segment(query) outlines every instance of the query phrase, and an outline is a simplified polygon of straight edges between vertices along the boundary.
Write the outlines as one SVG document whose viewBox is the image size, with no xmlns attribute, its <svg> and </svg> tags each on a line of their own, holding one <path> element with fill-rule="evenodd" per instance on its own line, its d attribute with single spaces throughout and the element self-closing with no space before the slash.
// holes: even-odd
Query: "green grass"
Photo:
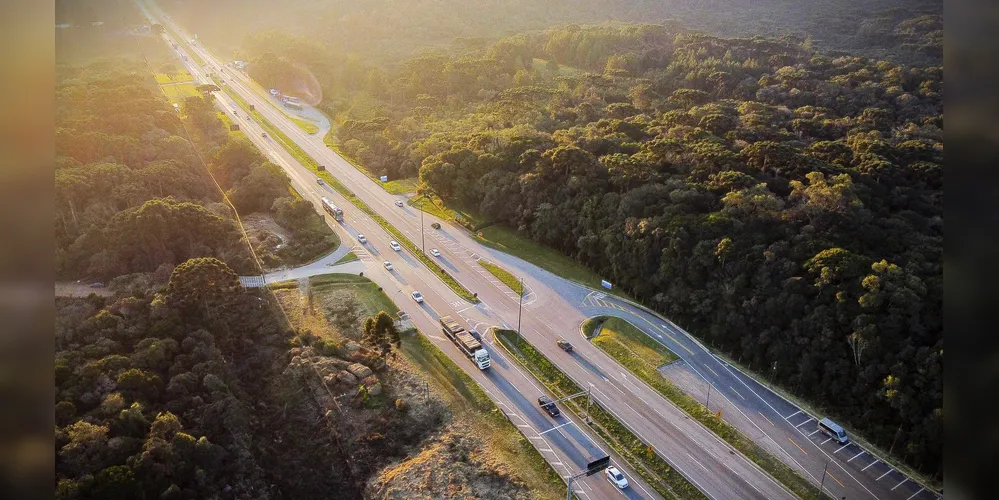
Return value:
<svg viewBox="0 0 999 500">
<path fill-rule="evenodd" d="M 423 194 L 410 198 L 408 204 L 417 209 L 445 220 L 454 220 L 456 216 L 456 212 L 445 206 L 439 199 L 435 199 Z"/>
<path fill-rule="evenodd" d="M 412 329 L 403 333 L 402 352 L 403 356 L 421 369 L 438 392 L 443 395 L 458 418 L 469 423 L 479 437 L 490 444 L 493 451 L 500 455 L 499 460 L 512 468 L 527 484 L 533 494 L 542 499 L 558 499 L 564 497 L 564 483 L 556 472 L 540 453 L 509 421 L 476 383 L 436 346 L 424 336 Z"/>
<path fill-rule="evenodd" d="M 422 251 L 400 231 L 392 225 L 327 171 L 320 172 L 318 168 L 319 164 L 295 143 L 256 110 L 251 111 L 247 102 L 226 84 L 221 88 L 242 108 L 252 115 L 262 127 L 270 133 L 272 138 L 278 142 L 300 163 L 319 177 L 323 178 L 327 183 L 359 209 L 364 212 L 394 237 L 394 239 L 404 246 L 429 269 L 433 272 L 459 296 L 464 299 L 474 303 L 480 302 L 476 296 L 459 283 L 442 267 L 421 252 Z"/>
<path fill-rule="evenodd" d="M 587 410 L 592 421 L 591 428 L 618 453 L 661 495 L 665 498 L 703 499 L 708 498 L 681 475 L 679 472 L 670 466 L 649 444 L 644 442 L 622 424 L 611 414 L 597 404 L 593 404 L 587 409 L 584 402 L 573 400 L 564 402 L 565 407 L 579 415 Z M 580 392 L 581 388 L 515 331 L 509 330 L 494 330 L 496 337 L 504 348 L 559 398 Z"/>
<path fill-rule="evenodd" d="M 385 183 L 381 183 L 382 188 L 391 194 L 406 194 L 415 192 L 417 188 L 417 178 L 404 178 L 391 181 Z"/>
<path fill-rule="evenodd" d="M 154 74 L 154 77 L 157 83 L 162 84 L 184 83 L 193 81 L 194 79 L 192 75 L 185 71 L 179 71 L 173 74 L 159 73 Z"/>
<path fill-rule="evenodd" d="M 581 325 L 584 335 L 590 336 L 596 330 L 597 334 L 592 340 L 594 344 L 625 367 L 636 376 L 743 454 L 801 498 L 822 498 L 819 489 L 784 463 L 743 434 L 737 429 L 712 413 L 699 402 L 678 388 L 658 372 L 657 367 L 676 360 L 678 356 L 663 345 L 656 342 L 633 325 L 619 318 L 603 316 L 589 319 Z"/>
<path fill-rule="evenodd" d="M 628 321 L 620 318 L 609 316 L 602 316 L 590 319 L 597 320 L 591 328 L 596 327 L 600 330 L 583 331 L 587 334 L 594 333 L 592 340 L 597 346 L 603 348 L 611 345 L 618 346 L 628 351 L 632 356 L 645 365 L 650 366 L 654 370 L 661 366 L 677 360 L 679 356 L 662 344 L 656 341 Z"/>
<path fill-rule="evenodd" d="M 226 113 L 219 111 L 217 114 L 219 118 L 223 123 L 225 127 L 228 132 L 230 137 L 235 138 L 246 138 L 245 133 L 241 130 L 235 131 L 231 130 L 231 126 L 234 122 Z M 289 185 L 289 189 L 292 193 L 293 196 L 297 196 L 301 200 L 301 196 Z"/>
<path fill-rule="evenodd" d="M 328 274 L 315 276 L 310 278 L 310 285 L 314 291 L 345 290 L 352 290 L 364 309 L 367 316 L 375 316 L 378 312 L 383 311 L 394 316 L 398 313 L 399 309 L 396 305 L 378 285 L 367 278 L 359 275 L 337 273 L 339 274 Z M 274 283 L 271 288 L 298 287 L 297 281 Z"/>
<path fill-rule="evenodd" d="M 335 264 L 339 264 L 346 263 L 359 260 L 359 257 L 351 251 L 339 259 Z"/>
<path fill-rule="evenodd" d="M 309 134 L 316 134 L 319 130 L 318 126 L 311 122 L 310 121 L 291 116 L 287 116 L 300 128 L 304 131 Z"/>
<path fill-rule="evenodd" d="M 160 85 L 161 90 L 171 103 L 183 104 L 184 99 L 188 97 L 200 97 L 201 93 L 197 89 L 195 84 L 191 83 L 181 83 L 183 84 L 169 85 Z"/>
<path fill-rule="evenodd" d="M 523 295 L 523 289 L 522 282 L 510 272 L 499 266 L 482 259 L 478 260 L 478 264 L 488 271 L 512 290 L 519 295 Z"/>
<path fill-rule="evenodd" d="M 493 224 L 478 231 L 482 233 L 480 238 L 476 233 L 476 240 L 482 244 L 520 258 L 566 279 L 580 283 L 593 288 L 631 300 L 627 294 L 618 289 L 606 290 L 601 287 L 601 277 L 582 264 L 562 254 L 556 250 L 535 242 L 526 237 L 502 227 Z"/>
</svg>

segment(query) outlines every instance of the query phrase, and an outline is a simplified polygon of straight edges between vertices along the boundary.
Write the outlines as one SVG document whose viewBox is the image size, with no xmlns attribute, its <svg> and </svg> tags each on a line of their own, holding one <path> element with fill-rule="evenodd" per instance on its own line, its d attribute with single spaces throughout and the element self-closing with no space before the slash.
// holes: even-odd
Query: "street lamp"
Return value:
<svg viewBox="0 0 999 500">
<path fill-rule="evenodd" d="M 424 212 L 421 208 L 420 212 L 421 214 L 421 245 L 422 251 L 424 255 L 426 254 L 425 249 L 425 244 L 424 221 Z"/>
</svg>

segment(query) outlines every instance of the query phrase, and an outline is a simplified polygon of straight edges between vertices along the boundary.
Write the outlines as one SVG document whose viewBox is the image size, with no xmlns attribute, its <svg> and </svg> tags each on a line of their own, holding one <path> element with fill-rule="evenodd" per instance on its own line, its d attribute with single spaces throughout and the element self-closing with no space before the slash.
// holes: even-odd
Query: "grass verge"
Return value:
<svg viewBox="0 0 999 500">
<path fill-rule="evenodd" d="M 333 142 L 331 130 L 324 138 L 324 143 L 349 163 L 356 169 L 374 182 L 388 193 L 397 195 L 415 192 L 417 181 L 413 178 L 409 178 L 399 179 L 387 182 L 382 182 L 379 176 L 377 176 L 365 167 L 358 161 L 351 156 L 345 153 L 338 145 Z"/>
<path fill-rule="evenodd" d="M 588 416 L 592 419 L 591 428 L 631 465 L 636 472 L 640 475 L 664 498 L 704 499 L 708 498 L 671 466 L 648 444 L 644 442 L 628 429 L 609 412 L 597 403 L 588 408 Z M 562 397 L 581 392 L 581 388 L 515 331 L 509 330 L 494 330 L 496 337 L 504 348 L 557 396 Z M 586 409 L 574 400 L 562 404 L 579 415 Z"/>
<path fill-rule="evenodd" d="M 699 402 L 678 388 L 658 372 L 657 367 L 678 359 L 675 353 L 650 338 L 625 320 L 613 317 L 596 317 L 582 324 L 584 336 L 595 330 L 599 332 L 592 340 L 594 344 L 647 384 L 762 468 L 800 498 L 815 499 L 824 498 L 819 489 L 769 452 L 747 437 L 736 428 L 712 413 Z"/>
<path fill-rule="evenodd" d="M 185 71 L 179 71 L 173 74 L 159 73 L 154 74 L 154 78 L 158 84 L 170 84 L 192 82 L 194 79 L 192 75 Z"/>
<path fill-rule="evenodd" d="M 304 131 L 309 134 L 316 134 L 319 130 L 318 126 L 307 120 L 302 119 L 291 116 L 288 116 L 296 125 Z"/>
<path fill-rule="evenodd" d="M 403 334 L 402 355 L 428 375 L 428 381 L 446 398 L 456 417 L 469 422 L 483 440 L 487 441 L 504 462 L 517 472 L 539 498 L 559 499 L 563 497 L 564 483 L 556 472 L 540 453 L 510 422 L 477 384 L 437 347 L 422 335 L 411 329 Z"/>
<path fill-rule="evenodd" d="M 335 264 L 339 264 L 346 263 L 359 260 L 359 258 L 355 253 L 351 251 L 339 259 Z"/>
<path fill-rule="evenodd" d="M 498 265 L 491 263 L 483 259 L 477 261 L 479 265 L 483 267 L 512 290 L 519 295 L 523 295 L 523 287 L 521 281 L 511 273 Z"/>
<path fill-rule="evenodd" d="M 250 110 L 247 102 L 227 84 L 221 88 L 243 109 L 252 115 L 261 126 L 271 134 L 272 138 L 283 146 L 296 160 L 315 174 L 323 179 L 340 194 L 375 221 L 395 238 L 394 239 L 404 246 L 428 268 L 432 271 L 460 297 L 474 303 L 480 302 L 475 295 L 459 283 L 443 268 L 424 254 L 421 250 L 400 231 L 392 225 L 327 171 L 320 172 L 318 168 L 319 164 L 293 141 L 256 110 Z"/>
<path fill-rule="evenodd" d="M 184 99 L 188 97 L 200 97 L 201 93 L 197 89 L 195 84 L 191 83 L 182 83 L 178 84 L 167 84 L 159 86 L 164 95 L 166 95 L 171 104 L 183 104 Z"/>
<path fill-rule="evenodd" d="M 499 250 L 527 261 L 566 279 L 577 282 L 596 289 L 631 300 L 632 298 L 619 289 L 604 290 L 601 285 L 601 277 L 580 263 L 564 255 L 556 250 L 535 242 L 515 232 L 496 225 L 491 225 L 478 231 L 482 236 L 475 235 L 477 241 L 486 246 Z"/>
<path fill-rule="evenodd" d="M 310 278 L 310 285 L 314 291 L 325 291 L 342 289 L 352 291 L 365 310 L 366 316 L 375 316 L 380 311 L 384 311 L 394 316 L 399 310 L 395 303 L 384 293 L 377 284 L 362 276 L 351 274 L 336 273 L 314 276 Z M 296 280 L 274 283 L 269 286 L 274 289 L 295 288 L 299 286 Z"/>
</svg>

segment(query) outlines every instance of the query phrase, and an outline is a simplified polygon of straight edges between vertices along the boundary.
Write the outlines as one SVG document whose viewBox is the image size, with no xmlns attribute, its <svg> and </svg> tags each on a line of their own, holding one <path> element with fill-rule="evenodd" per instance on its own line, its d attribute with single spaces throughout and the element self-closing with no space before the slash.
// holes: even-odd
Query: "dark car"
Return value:
<svg viewBox="0 0 999 500">
<path fill-rule="evenodd" d="M 558 339 L 556 342 L 558 346 L 562 349 L 567 352 L 572 352 L 573 348 L 571 344 L 569 342 L 562 339 Z"/>
<path fill-rule="evenodd" d="M 560 411 L 556 405 L 551 399 L 546 396 L 542 396 L 538 398 L 538 402 L 539 406 L 543 409 L 552 417 L 556 417 L 560 416 Z"/>
<path fill-rule="evenodd" d="M 435 222 L 431 224 L 431 227 L 434 229 L 441 229 L 441 224 L 436 222 Z"/>
</svg>

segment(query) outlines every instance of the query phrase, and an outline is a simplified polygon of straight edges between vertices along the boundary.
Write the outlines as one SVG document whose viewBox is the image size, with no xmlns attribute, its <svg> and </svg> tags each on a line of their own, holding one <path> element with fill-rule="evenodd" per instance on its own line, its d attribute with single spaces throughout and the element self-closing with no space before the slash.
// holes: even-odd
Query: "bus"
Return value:
<svg viewBox="0 0 999 500">
<path fill-rule="evenodd" d="M 850 441 L 843 428 L 828 418 L 822 418 L 818 424 L 818 430 L 829 437 L 841 444 L 846 444 Z"/>
<path fill-rule="evenodd" d="M 344 218 L 342 209 L 336 206 L 327 198 L 323 197 L 322 202 L 324 210 L 336 220 L 343 223 Z"/>
</svg>

